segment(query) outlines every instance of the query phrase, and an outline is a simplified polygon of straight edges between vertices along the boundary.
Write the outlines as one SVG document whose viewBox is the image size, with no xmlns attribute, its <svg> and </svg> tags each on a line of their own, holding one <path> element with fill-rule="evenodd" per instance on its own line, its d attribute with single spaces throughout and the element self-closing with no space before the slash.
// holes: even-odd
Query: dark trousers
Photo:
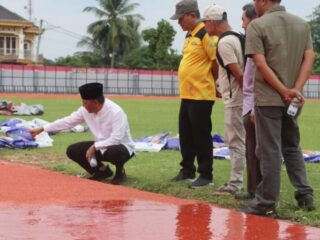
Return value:
<svg viewBox="0 0 320 240">
<path fill-rule="evenodd" d="M 262 178 L 260 168 L 260 163 L 258 158 L 257 157 L 255 152 L 256 148 L 256 144 L 255 125 L 251 120 L 250 117 L 250 112 L 243 116 L 243 120 L 244 126 L 246 133 L 245 143 L 246 147 L 246 154 L 247 176 L 247 190 L 250 195 L 254 195 L 257 187 L 260 182 L 261 182 Z"/>
<path fill-rule="evenodd" d="M 95 168 L 91 167 L 86 157 L 86 153 L 89 148 L 95 142 L 91 141 L 84 141 L 86 142 L 81 142 L 70 145 L 67 149 L 66 153 L 69 158 L 77 163 L 88 172 L 92 174 L 98 170 L 103 164 L 101 163 L 104 161 L 109 162 L 115 165 L 118 171 L 122 170 L 123 166 L 131 157 L 126 147 L 122 144 L 118 145 L 108 146 L 106 151 L 102 155 L 100 151 L 96 151 L 95 156 L 98 164 Z"/>
<path fill-rule="evenodd" d="M 213 146 L 211 133 L 212 127 L 211 118 L 212 108 L 214 104 L 214 101 L 203 101 L 182 99 L 181 101 L 179 117 L 179 135 L 182 160 L 180 163 L 182 170 L 185 174 L 194 174 L 196 169 L 194 163 L 195 157 L 197 158 L 198 164 L 198 171 L 201 177 L 212 180 L 213 160 Z"/>
<path fill-rule="evenodd" d="M 287 173 L 292 184 L 297 189 L 296 193 L 296 197 L 302 197 L 309 194 L 313 195 L 313 190 L 307 180 L 306 170 L 300 146 L 300 135 L 298 123 L 298 115 L 295 117 L 290 116 L 286 113 L 287 109 L 286 107 L 255 107 L 257 147 L 256 150 L 257 156 L 260 161 L 260 167 L 262 175 L 262 180 L 257 187 L 255 198 L 252 203 L 255 208 L 267 208 L 274 207 L 280 193 L 281 167 L 283 158 L 286 167 Z"/>
</svg>

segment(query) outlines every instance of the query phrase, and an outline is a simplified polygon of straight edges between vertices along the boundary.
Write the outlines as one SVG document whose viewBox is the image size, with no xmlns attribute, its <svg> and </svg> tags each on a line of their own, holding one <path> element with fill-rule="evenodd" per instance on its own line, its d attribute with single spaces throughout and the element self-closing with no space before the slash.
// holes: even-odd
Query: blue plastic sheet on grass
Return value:
<svg viewBox="0 0 320 240">
<path fill-rule="evenodd" d="M 305 162 L 314 163 L 319 163 L 320 161 L 320 151 L 312 151 L 304 150 L 303 153 L 304 160 Z"/>
<path fill-rule="evenodd" d="M 170 137 L 170 131 L 165 131 L 160 133 L 153 135 L 135 139 L 135 143 L 136 151 L 141 151 L 158 152 L 161 150 L 180 150 L 180 144 L 178 136 Z M 212 134 L 213 150 L 213 155 L 215 159 L 230 159 L 230 152 L 228 148 L 225 144 L 222 136 L 218 134 Z M 306 149 L 303 153 L 304 161 L 312 163 L 320 163 L 320 151 L 306 151 Z"/>
</svg>

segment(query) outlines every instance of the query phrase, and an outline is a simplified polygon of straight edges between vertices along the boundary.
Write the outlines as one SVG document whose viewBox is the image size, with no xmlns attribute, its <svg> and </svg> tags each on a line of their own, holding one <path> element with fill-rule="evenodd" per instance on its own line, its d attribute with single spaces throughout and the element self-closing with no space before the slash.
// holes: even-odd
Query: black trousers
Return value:
<svg viewBox="0 0 320 240">
<path fill-rule="evenodd" d="M 246 153 L 247 175 L 247 190 L 249 194 L 254 195 L 256 191 L 257 185 L 261 182 L 262 178 L 261 172 L 260 169 L 260 162 L 255 152 L 256 148 L 255 124 L 251 122 L 250 115 L 250 113 L 247 113 L 243 118 L 244 125 L 246 132 Z"/>
<path fill-rule="evenodd" d="M 92 174 L 98 170 L 103 164 L 101 163 L 104 161 L 109 162 L 115 165 L 118 170 L 122 170 L 123 166 L 134 154 L 130 155 L 126 147 L 122 144 L 118 145 L 108 146 L 106 151 L 102 155 L 100 151 L 96 151 L 95 156 L 98 164 L 95 168 L 91 167 L 86 157 L 86 153 L 89 148 L 95 142 L 91 141 L 84 141 L 86 142 L 81 142 L 70 145 L 67 149 L 66 153 L 69 158 L 77 163 L 88 172 Z"/>
<path fill-rule="evenodd" d="M 214 101 L 191 100 L 183 99 L 181 101 L 179 117 L 179 135 L 182 160 L 180 163 L 183 172 L 187 174 L 194 174 L 196 169 L 194 163 L 195 157 L 197 158 L 198 164 L 198 171 L 201 177 L 212 180 L 213 160 L 213 146 L 211 133 L 212 129 L 211 116 Z"/>
</svg>

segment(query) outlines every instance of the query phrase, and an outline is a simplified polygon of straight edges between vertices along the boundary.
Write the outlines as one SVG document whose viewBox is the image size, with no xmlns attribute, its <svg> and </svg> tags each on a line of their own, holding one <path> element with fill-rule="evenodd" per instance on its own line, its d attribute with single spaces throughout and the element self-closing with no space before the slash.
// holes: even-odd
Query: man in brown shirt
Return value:
<svg viewBox="0 0 320 240">
<path fill-rule="evenodd" d="M 254 86 L 256 122 L 257 147 L 256 152 L 259 159 L 262 176 L 262 181 L 258 186 L 254 198 L 248 207 L 243 208 L 243 212 L 270 217 L 276 217 L 275 205 L 280 193 L 281 167 L 283 159 L 286 166 L 287 172 L 291 182 L 296 189 L 295 196 L 299 207 L 314 211 L 313 198 L 313 190 L 308 183 L 303 157 L 301 152 L 299 128 L 297 118 L 299 114 L 294 117 L 287 114 L 287 108 L 292 99 L 297 98 L 302 107 L 304 99 L 301 93 L 310 73 L 314 59 L 310 28 L 304 20 L 286 12 L 284 7 L 280 5 L 281 0 L 254 0 L 255 9 L 260 17 L 252 22 L 247 31 L 246 54 L 252 56 L 257 68 Z"/>
</svg>

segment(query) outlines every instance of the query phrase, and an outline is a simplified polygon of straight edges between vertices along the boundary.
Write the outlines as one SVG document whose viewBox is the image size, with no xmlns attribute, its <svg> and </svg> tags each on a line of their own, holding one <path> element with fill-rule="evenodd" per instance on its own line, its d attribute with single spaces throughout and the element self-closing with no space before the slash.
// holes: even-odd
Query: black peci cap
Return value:
<svg viewBox="0 0 320 240">
<path fill-rule="evenodd" d="M 103 96 L 103 85 L 99 83 L 87 83 L 89 84 L 85 84 L 79 87 L 79 91 L 82 99 L 87 100 L 91 100 L 96 99 L 102 96 Z"/>
</svg>

